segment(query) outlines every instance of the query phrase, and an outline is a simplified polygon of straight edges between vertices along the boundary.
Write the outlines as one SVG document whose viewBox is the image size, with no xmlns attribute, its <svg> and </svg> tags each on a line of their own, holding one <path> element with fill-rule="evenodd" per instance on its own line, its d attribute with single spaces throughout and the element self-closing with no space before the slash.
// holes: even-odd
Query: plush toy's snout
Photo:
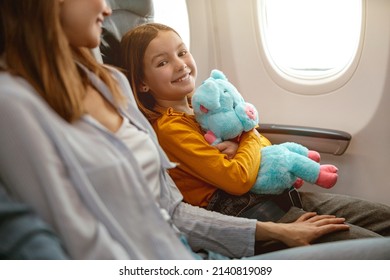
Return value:
<svg viewBox="0 0 390 280">
<path fill-rule="evenodd" d="M 246 110 L 245 110 L 248 117 L 252 120 L 256 120 L 257 117 L 257 113 L 254 107 L 248 104 L 246 106 Z"/>
</svg>

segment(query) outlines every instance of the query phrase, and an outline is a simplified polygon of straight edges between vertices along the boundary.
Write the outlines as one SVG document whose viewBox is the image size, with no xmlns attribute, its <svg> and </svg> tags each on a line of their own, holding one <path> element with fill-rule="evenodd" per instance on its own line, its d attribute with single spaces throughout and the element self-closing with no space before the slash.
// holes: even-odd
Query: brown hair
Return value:
<svg viewBox="0 0 390 280">
<path fill-rule="evenodd" d="M 62 29 L 60 21 L 59 1 L 47 0 L 0 0 L 0 51 L 4 56 L 8 71 L 15 75 L 19 75 L 27 80 L 55 111 L 64 119 L 69 122 L 79 119 L 84 113 L 83 99 L 86 92 L 87 79 L 77 67 L 75 59 L 100 77 L 110 88 L 118 105 L 123 104 L 124 98 L 120 91 L 118 86 L 107 70 L 95 60 L 89 49 L 81 48 L 76 49 L 71 47 Z"/>
<path fill-rule="evenodd" d="M 121 60 L 122 64 L 121 67 L 123 68 L 133 90 L 135 98 L 139 108 L 149 121 L 152 122 L 162 114 L 154 110 L 155 104 L 155 100 L 150 93 L 140 92 L 139 89 L 144 79 L 144 56 L 147 48 L 152 40 L 157 37 L 157 36 L 160 31 L 171 31 L 176 33 L 180 38 L 180 36 L 175 30 L 168 26 L 157 23 L 149 23 L 140 25 L 129 31 L 122 37 L 121 44 Z"/>
</svg>

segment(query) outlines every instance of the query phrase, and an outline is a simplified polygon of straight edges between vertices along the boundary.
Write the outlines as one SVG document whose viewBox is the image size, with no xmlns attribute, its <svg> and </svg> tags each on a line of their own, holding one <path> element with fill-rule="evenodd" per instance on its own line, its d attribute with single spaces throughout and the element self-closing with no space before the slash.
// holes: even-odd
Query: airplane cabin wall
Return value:
<svg viewBox="0 0 390 280">
<path fill-rule="evenodd" d="M 373 0 L 365 1 L 365 26 L 361 52 L 357 67 L 351 78 L 343 85 L 327 93 L 314 95 L 297 93 L 279 85 L 268 71 L 261 50 L 261 40 L 258 32 L 256 0 L 187 0 L 189 14 L 191 37 L 191 51 L 198 65 L 198 84 L 208 76 L 211 69 L 216 68 L 221 69 L 240 91 L 246 100 L 254 104 L 260 112 L 260 122 L 309 126 L 342 130 L 352 134 L 352 142 L 343 156 L 322 155 L 322 162 L 338 165 L 340 175 L 338 183 L 332 190 L 325 190 L 306 184 L 304 190 L 315 190 L 352 195 L 378 202 L 390 204 L 390 186 L 388 173 L 390 165 L 390 126 L 388 122 L 390 118 L 390 72 L 390 0 Z"/>
</svg>

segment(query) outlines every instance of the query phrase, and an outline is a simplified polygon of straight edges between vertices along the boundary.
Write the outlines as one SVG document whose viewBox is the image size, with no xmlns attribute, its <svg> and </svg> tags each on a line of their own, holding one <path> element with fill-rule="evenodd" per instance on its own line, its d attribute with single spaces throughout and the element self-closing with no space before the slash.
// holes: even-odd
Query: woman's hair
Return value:
<svg viewBox="0 0 390 280">
<path fill-rule="evenodd" d="M 140 25 L 129 31 L 122 37 L 121 44 L 121 60 L 122 64 L 121 67 L 123 68 L 133 90 L 135 98 L 139 108 L 149 121 L 152 122 L 162 114 L 155 110 L 154 109 L 156 103 L 154 98 L 149 92 L 141 92 L 140 88 L 144 80 L 144 56 L 147 48 L 152 40 L 157 37 L 160 31 L 171 31 L 176 33 L 180 38 L 180 36 L 172 27 L 157 23 L 149 23 Z"/>
<path fill-rule="evenodd" d="M 98 75 L 108 86 L 112 91 L 117 104 L 123 104 L 125 98 L 121 94 L 119 87 L 106 69 L 96 61 L 89 49 L 71 47 L 61 25 L 59 1 L 47 0 L 0 0 L 0 53 L 4 53 L 4 58 L 8 71 L 27 80 L 46 101 L 62 118 L 69 122 L 77 120 L 85 113 L 83 102 L 88 82 L 87 78 L 77 66 L 76 60 Z"/>
</svg>

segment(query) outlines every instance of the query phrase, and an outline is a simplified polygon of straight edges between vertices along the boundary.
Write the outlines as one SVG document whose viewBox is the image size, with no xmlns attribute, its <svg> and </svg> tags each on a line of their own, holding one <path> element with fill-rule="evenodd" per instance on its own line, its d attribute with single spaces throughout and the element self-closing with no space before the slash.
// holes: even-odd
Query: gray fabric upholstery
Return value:
<svg viewBox="0 0 390 280">
<path fill-rule="evenodd" d="M 106 0 L 112 11 L 112 15 L 106 18 L 103 27 L 102 41 L 100 46 L 100 50 L 102 57 L 102 61 L 107 64 L 118 66 L 119 43 L 124 33 L 137 25 L 153 21 L 154 15 L 153 0 Z"/>
</svg>

